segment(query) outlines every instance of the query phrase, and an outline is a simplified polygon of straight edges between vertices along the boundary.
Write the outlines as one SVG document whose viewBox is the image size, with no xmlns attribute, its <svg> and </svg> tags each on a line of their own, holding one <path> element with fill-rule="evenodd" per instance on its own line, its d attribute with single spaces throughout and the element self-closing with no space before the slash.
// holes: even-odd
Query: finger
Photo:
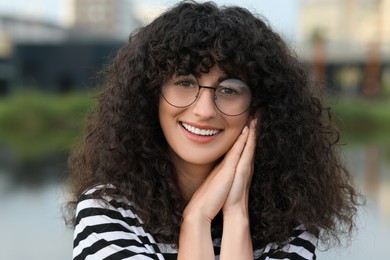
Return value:
<svg viewBox="0 0 390 260">
<path fill-rule="evenodd" d="M 239 162 L 242 152 L 243 152 L 246 145 L 247 140 L 250 133 L 248 132 L 250 132 L 247 126 L 245 126 L 242 133 L 237 139 L 230 150 L 226 154 L 224 159 L 223 162 L 230 166 L 231 166 L 235 169 L 238 162 Z"/>
<path fill-rule="evenodd" d="M 250 121 L 250 126 L 248 135 L 246 143 L 239 160 L 237 168 L 238 167 L 248 167 L 248 166 L 252 167 L 256 144 L 256 139 L 255 120 Z"/>
<path fill-rule="evenodd" d="M 235 172 L 240 159 L 242 153 L 245 147 L 249 134 L 249 128 L 246 126 L 243 130 L 241 135 L 237 139 L 230 150 L 227 153 L 221 163 L 218 164 L 213 171 L 208 177 L 204 183 L 204 186 L 212 186 L 216 185 L 217 189 L 221 187 L 225 187 L 228 191 L 229 190 L 234 178 Z M 218 174 L 222 172 L 224 174 Z"/>
<path fill-rule="evenodd" d="M 255 120 L 251 120 L 249 127 L 248 136 L 246 141 L 245 146 L 242 153 L 242 156 L 249 155 L 253 154 L 255 150 L 256 142 L 256 133 Z"/>
<path fill-rule="evenodd" d="M 242 134 L 238 137 L 236 141 L 227 153 L 222 161 L 218 164 L 210 175 L 207 181 L 214 181 L 221 184 L 224 183 L 230 186 L 233 181 L 234 175 L 239 161 L 247 140 L 249 134 L 248 127 L 243 129 Z M 219 172 L 223 172 L 223 174 L 218 174 Z"/>
<path fill-rule="evenodd" d="M 243 153 L 247 153 L 248 152 L 252 154 L 254 153 L 256 144 L 256 119 L 255 119 L 250 122 L 250 128 L 247 141 L 246 144 L 245 149 L 243 152 Z"/>
<path fill-rule="evenodd" d="M 246 127 L 231 148 L 227 153 L 222 161 L 217 165 L 213 171 L 208 177 L 204 183 L 205 186 L 211 186 L 216 185 L 218 190 L 219 187 L 223 187 L 229 190 L 234 178 L 235 172 L 246 143 L 249 134 L 248 127 Z"/>
</svg>

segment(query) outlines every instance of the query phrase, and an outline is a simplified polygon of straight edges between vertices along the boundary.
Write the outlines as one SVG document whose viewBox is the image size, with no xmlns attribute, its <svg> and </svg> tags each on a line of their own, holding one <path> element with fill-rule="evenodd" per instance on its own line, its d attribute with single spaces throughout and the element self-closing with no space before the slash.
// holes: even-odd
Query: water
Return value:
<svg viewBox="0 0 390 260">
<path fill-rule="evenodd" d="M 23 188 L 7 194 L 1 194 L 0 207 L 0 259 L 7 260 L 45 260 L 47 259 L 68 260 L 72 258 L 72 231 L 66 228 L 62 219 L 61 206 L 61 186 L 53 184 L 37 190 L 28 189 Z M 0 188 L 4 188 L 4 177 L 0 181 L 3 185 Z"/>
<path fill-rule="evenodd" d="M 318 252 L 318 259 L 331 260 L 335 259 L 340 260 L 354 259 L 355 260 L 382 259 L 389 259 L 388 252 L 390 241 L 390 147 L 384 146 L 365 145 L 363 146 L 357 146 L 349 148 L 344 151 L 346 161 L 353 174 L 355 183 L 363 194 L 367 197 L 366 206 L 360 209 L 357 220 L 358 230 L 353 238 L 349 247 L 334 248 L 325 252 Z"/>
<path fill-rule="evenodd" d="M 72 259 L 72 230 L 65 227 L 61 210 L 63 203 L 63 188 L 60 181 L 42 181 L 31 186 L 23 182 L 24 177 L 20 177 L 20 180 L 11 179 L 0 164 L 0 259 L 9 260 L 44 260 L 48 259 L 65 260 Z M 324 252 L 317 251 L 318 260 L 347 260 L 388 259 L 388 247 L 390 243 L 390 148 L 366 145 L 349 147 L 344 152 L 346 161 L 353 173 L 355 182 L 361 191 L 367 198 L 367 206 L 359 210 L 358 223 L 359 230 L 353 238 L 350 246 L 337 248 Z M 29 172 L 62 171 L 60 167 L 36 168 Z M 25 167 L 24 171 L 31 168 Z"/>
</svg>

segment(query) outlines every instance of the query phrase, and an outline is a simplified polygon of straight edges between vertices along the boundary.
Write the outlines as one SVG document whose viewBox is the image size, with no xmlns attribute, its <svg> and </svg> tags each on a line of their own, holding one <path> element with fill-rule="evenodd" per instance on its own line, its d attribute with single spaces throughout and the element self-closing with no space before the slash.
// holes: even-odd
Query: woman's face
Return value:
<svg viewBox="0 0 390 260">
<path fill-rule="evenodd" d="M 170 104 L 161 95 L 159 103 L 159 118 L 163 133 L 170 147 L 175 162 L 187 163 L 199 165 L 208 165 L 213 164 L 227 152 L 232 146 L 242 131 L 243 127 L 247 124 L 249 116 L 249 110 L 238 116 L 229 116 L 220 112 L 215 105 L 214 100 L 214 91 L 211 89 L 202 88 L 196 101 L 189 106 L 182 108 L 175 107 Z M 200 86 L 218 86 L 220 82 L 227 78 L 225 73 L 217 66 L 213 66 L 208 73 L 200 74 L 197 80 Z M 175 80 L 179 76 L 174 76 L 164 84 L 174 84 Z"/>
</svg>

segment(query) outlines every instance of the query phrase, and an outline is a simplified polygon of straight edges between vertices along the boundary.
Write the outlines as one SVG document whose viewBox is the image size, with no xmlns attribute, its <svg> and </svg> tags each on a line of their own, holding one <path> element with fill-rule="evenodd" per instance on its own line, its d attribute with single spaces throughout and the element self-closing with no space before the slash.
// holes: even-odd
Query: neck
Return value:
<svg viewBox="0 0 390 260">
<path fill-rule="evenodd" d="M 215 163 L 204 164 L 198 165 L 200 164 L 194 164 L 186 162 L 177 158 L 173 160 L 175 166 L 177 177 L 178 175 L 178 183 L 182 193 L 185 201 L 188 203 L 191 198 L 196 191 L 201 185 L 208 176 L 214 167 Z"/>
</svg>

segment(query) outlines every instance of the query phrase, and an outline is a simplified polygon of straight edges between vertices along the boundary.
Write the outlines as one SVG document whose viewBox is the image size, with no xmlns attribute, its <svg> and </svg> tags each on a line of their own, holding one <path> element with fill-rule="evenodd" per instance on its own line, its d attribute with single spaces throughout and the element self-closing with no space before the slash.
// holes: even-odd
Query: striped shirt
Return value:
<svg viewBox="0 0 390 260">
<path fill-rule="evenodd" d="M 134 259 L 139 260 L 162 259 L 177 259 L 177 249 L 174 245 L 159 243 L 155 240 L 153 236 L 144 229 L 142 220 L 137 216 L 134 209 L 128 201 L 104 197 L 107 203 L 103 203 L 99 200 L 90 196 L 97 190 L 95 188 L 88 191 L 81 196 L 78 203 L 76 213 L 76 221 L 74 235 L 73 260 L 90 259 Z M 262 260 L 281 259 L 303 260 L 304 259 L 316 259 L 315 251 L 315 247 L 317 243 L 317 237 L 301 228 L 295 229 L 290 239 L 283 247 L 279 247 L 276 243 L 269 243 L 263 248 L 254 250 L 254 259 Z M 219 259 L 221 239 L 214 239 L 213 242 L 216 259 Z"/>
</svg>

